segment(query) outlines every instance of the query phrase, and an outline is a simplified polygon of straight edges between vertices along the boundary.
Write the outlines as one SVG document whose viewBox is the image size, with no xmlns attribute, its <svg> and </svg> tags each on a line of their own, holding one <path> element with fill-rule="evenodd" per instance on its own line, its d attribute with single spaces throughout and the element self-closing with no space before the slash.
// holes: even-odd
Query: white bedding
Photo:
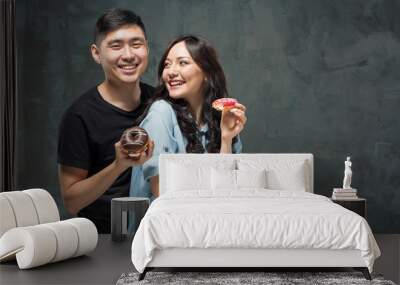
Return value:
<svg viewBox="0 0 400 285">
<path fill-rule="evenodd" d="M 141 222 L 132 244 L 132 261 L 136 269 L 141 273 L 152 259 L 154 250 L 168 248 L 255 248 L 326 249 L 359 249 L 371 273 L 374 261 L 379 256 L 380 252 L 369 226 L 364 218 L 332 202 L 326 197 L 310 193 L 295 191 L 285 191 L 258 189 L 244 189 L 240 191 L 221 191 L 217 198 L 214 193 L 208 195 L 204 192 L 192 191 L 166 193 L 153 202 Z"/>
</svg>

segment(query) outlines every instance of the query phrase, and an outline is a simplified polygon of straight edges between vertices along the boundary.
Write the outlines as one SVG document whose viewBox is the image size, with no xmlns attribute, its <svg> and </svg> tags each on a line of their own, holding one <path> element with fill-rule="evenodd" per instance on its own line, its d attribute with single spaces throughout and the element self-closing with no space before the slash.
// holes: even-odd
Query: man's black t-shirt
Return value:
<svg viewBox="0 0 400 285">
<path fill-rule="evenodd" d="M 114 144 L 119 141 L 123 131 L 133 126 L 133 122 L 144 112 L 145 102 L 154 94 L 154 88 L 144 83 L 140 83 L 141 93 L 141 105 L 133 111 L 125 111 L 111 104 L 104 100 L 98 91 L 97 87 L 92 88 L 76 100 L 67 110 L 62 119 L 59 132 L 58 151 L 58 164 L 84 169 L 88 171 L 88 177 L 92 176 L 103 169 L 114 161 L 115 157 L 115 151 Z M 110 233 L 111 198 L 129 196 L 129 191 L 131 175 L 131 168 L 130 168 L 121 174 L 107 191 L 95 201 L 80 211 L 78 216 L 87 218 L 94 222 L 100 234 L 101 233 Z"/>
</svg>

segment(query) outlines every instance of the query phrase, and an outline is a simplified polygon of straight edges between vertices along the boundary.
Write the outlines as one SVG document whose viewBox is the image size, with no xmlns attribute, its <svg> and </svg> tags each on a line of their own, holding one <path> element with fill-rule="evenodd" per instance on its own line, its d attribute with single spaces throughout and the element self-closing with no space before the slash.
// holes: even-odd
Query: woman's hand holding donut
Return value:
<svg viewBox="0 0 400 285">
<path fill-rule="evenodd" d="M 239 103 L 235 103 L 235 107 L 228 109 L 224 109 L 222 112 L 220 127 L 221 129 L 221 141 L 225 141 L 229 142 L 242 131 L 246 123 L 247 119 L 245 114 L 246 108 L 245 106 Z"/>
</svg>

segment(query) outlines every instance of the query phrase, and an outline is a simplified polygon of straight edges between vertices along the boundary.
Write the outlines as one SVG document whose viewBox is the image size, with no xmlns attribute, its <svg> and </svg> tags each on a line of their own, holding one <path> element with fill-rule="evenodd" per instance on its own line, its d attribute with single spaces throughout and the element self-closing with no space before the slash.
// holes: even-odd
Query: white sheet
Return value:
<svg viewBox="0 0 400 285">
<path fill-rule="evenodd" d="M 219 192 L 220 197 L 200 195 L 198 191 L 173 192 L 165 194 L 154 201 L 141 222 L 132 244 L 132 261 L 136 269 L 141 273 L 152 259 L 154 249 L 173 248 L 278 248 L 325 249 L 359 249 L 367 267 L 372 272 L 374 260 L 379 256 L 380 252 L 369 226 L 364 218 L 332 202 L 326 197 L 306 192 L 251 189 L 230 192 L 227 188 L 227 192 Z"/>
</svg>

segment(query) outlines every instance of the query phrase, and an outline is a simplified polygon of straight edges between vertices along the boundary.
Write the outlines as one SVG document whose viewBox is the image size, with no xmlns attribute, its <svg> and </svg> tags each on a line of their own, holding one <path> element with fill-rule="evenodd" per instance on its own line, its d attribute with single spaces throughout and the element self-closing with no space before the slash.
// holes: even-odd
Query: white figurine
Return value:
<svg viewBox="0 0 400 285">
<path fill-rule="evenodd" d="M 343 189 L 352 189 L 350 185 L 351 185 L 352 174 L 351 165 L 352 167 L 352 162 L 350 161 L 350 157 L 347 157 L 347 159 L 345 162 L 345 167 L 343 183 Z"/>
</svg>

